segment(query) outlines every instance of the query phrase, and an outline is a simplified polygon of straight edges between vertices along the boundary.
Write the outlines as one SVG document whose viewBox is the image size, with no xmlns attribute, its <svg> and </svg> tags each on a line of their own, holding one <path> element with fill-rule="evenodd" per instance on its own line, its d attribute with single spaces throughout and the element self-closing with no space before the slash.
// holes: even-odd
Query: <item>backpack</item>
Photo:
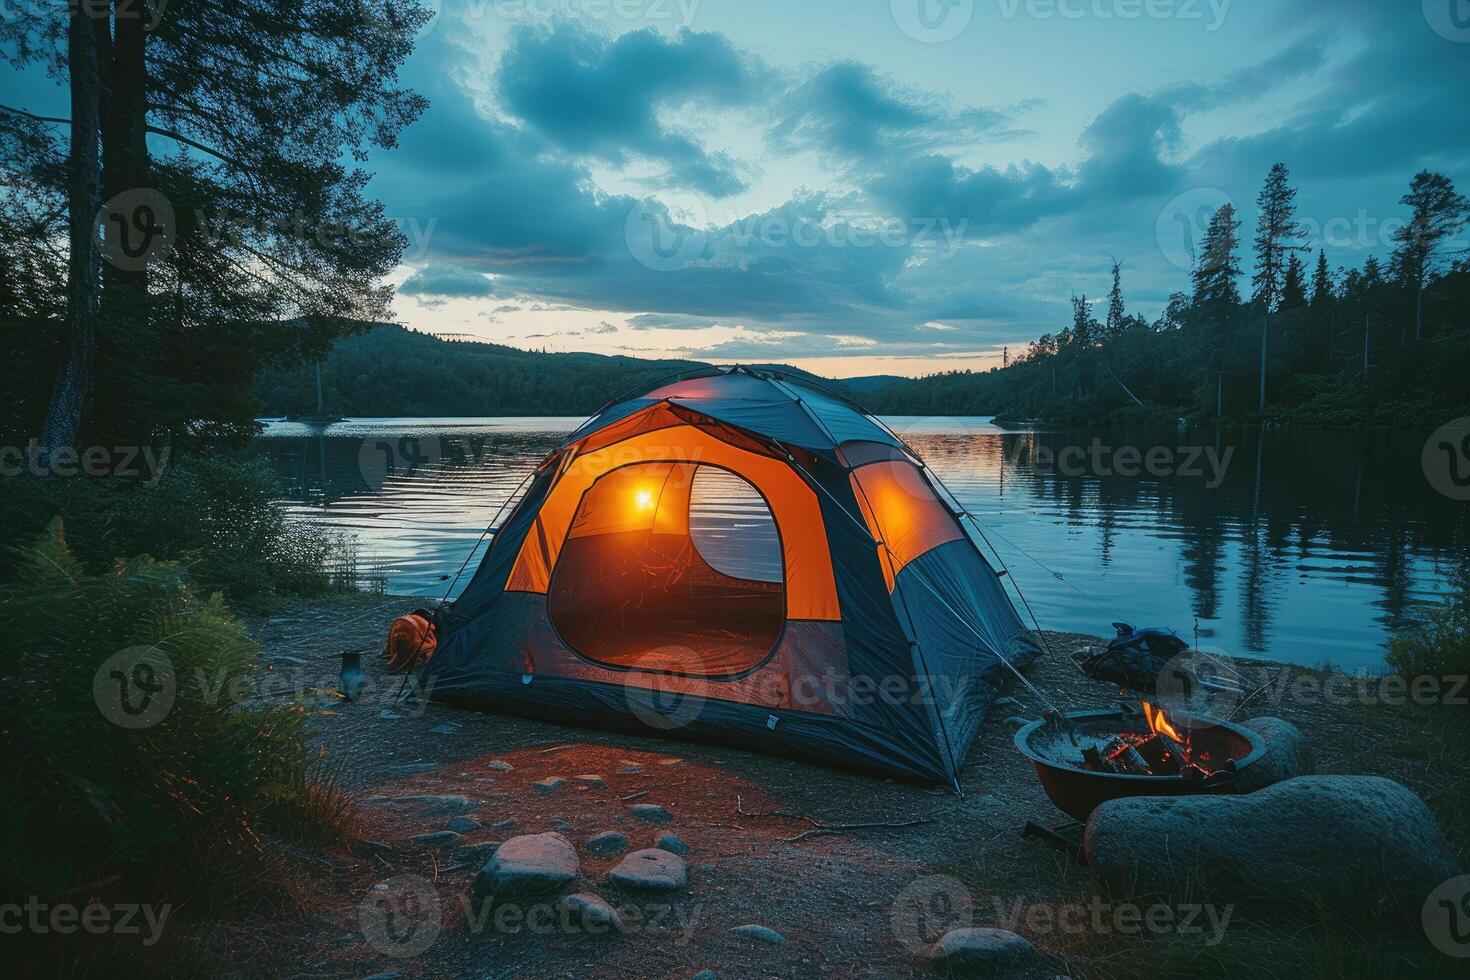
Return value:
<svg viewBox="0 0 1470 980">
<path fill-rule="evenodd" d="M 406 673 L 424 664 L 431 658 L 437 647 L 437 632 L 432 613 L 424 609 L 418 609 L 412 613 L 395 618 L 390 626 L 384 655 L 389 673 Z"/>
<path fill-rule="evenodd" d="M 1147 694 L 1156 694 L 1158 678 L 1168 662 L 1188 650 L 1188 644 L 1175 632 L 1166 628 L 1150 628 L 1136 629 L 1127 623 L 1115 622 L 1116 637 L 1105 648 L 1086 657 L 1079 665 L 1083 672 L 1094 678 Z"/>
</svg>

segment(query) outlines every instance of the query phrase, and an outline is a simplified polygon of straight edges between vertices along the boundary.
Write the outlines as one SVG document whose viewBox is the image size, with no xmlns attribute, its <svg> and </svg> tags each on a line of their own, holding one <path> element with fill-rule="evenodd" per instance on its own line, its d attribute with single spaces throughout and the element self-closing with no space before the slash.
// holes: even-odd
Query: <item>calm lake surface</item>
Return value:
<svg viewBox="0 0 1470 980">
<path fill-rule="evenodd" d="M 1010 432 L 979 418 L 888 418 L 977 519 L 1045 628 L 1111 635 L 1110 621 L 1169 626 L 1208 649 L 1314 665 L 1371 668 L 1381 664 L 1387 635 L 1407 622 L 1416 603 L 1435 599 L 1470 542 L 1470 506 L 1436 494 L 1419 463 L 1427 434 L 1403 429 L 1358 431 L 1156 426 Z M 322 428 L 272 421 L 255 444 L 281 476 L 284 499 L 295 519 L 354 535 L 364 568 L 383 576 L 391 594 L 443 594 L 468 556 L 471 564 L 454 588 L 457 593 L 473 572 L 480 536 L 538 461 L 583 420 L 567 418 L 359 419 Z M 705 511 L 709 541 L 753 531 L 739 500 L 722 512 L 716 499 Z"/>
</svg>

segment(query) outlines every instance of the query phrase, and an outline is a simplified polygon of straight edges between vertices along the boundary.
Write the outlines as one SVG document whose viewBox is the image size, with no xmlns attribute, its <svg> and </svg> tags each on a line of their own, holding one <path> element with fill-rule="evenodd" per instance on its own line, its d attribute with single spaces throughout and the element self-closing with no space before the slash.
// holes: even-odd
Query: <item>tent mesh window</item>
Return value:
<svg viewBox="0 0 1470 980">
<path fill-rule="evenodd" d="M 778 528 L 764 499 L 747 481 L 722 468 L 683 461 L 630 464 L 601 476 L 584 494 L 553 572 L 549 592 L 549 618 L 562 639 L 582 657 L 602 665 L 714 678 L 738 676 L 759 666 L 772 652 L 780 638 L 785 616 L 782 552 Z"/>
</svg>

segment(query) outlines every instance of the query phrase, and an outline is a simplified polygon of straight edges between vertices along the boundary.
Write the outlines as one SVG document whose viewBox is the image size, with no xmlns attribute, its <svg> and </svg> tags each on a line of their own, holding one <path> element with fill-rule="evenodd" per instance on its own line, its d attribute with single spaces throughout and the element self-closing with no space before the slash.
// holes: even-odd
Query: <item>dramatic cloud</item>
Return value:
<svg viewBox="0 0 1470 980">
<path fill-rule="evenodd" d="M 985 139 L 1011 138 L 1025 134 L 1020 130 L 1006 128 L 1012 117 L 1010 112 L 981 108 L 952 109 L 947 99 L 933 93 L 903 90 L 867 65 L 846 60 L 823 69 L 780 98 L 781 115 L 769 131 L 773 144 L 779 149 L 813 149 L 837 159 L 866 161 L 891 158 L 894 154 Z"/>
<path fill-rule="evenodd" d="M 747 188 L 741 166 L 725 153 L 711 152 L 690 135 L 666 124 L 662 118 L 675 111 L 692 107 L 727 107 L 748 104 L 759 92 L 758 71 L 723 35 L 682 30 L 670 39 L 649 28 L 610 39 L 563 24 L 550 29 L 524 28 L 517 30 L 495 76 L 505 109 L 569 152 L 593 156 L 619 166 L 633 156 L 667 164 L 667 182 L 670 186 L 686 186 L 719 198 Z"/>
</svg>

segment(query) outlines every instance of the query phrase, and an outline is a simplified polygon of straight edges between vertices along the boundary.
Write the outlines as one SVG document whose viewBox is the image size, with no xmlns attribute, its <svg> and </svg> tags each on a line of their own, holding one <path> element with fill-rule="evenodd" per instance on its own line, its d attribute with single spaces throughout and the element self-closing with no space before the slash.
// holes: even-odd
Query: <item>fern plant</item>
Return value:
<svg viewBox="0 0 1470 980">
<path fill-rule="evenodd" d="M 274 825 L 301 826 L 301 814 L 320 806 L 305 775 L 311 761 L 299 706 L 246 707 L 240 703 L 251 691 L 256 648 L 217 594 L 206 600 L 196 594 L 183 565 L 144 558 L 120 561 L 103 574 L 90 574 L 72 554 L 58 518 L 41 541 L 20 556 L 14 575 L 0 587 L 0 621 L 7 624 L 6 642 L 0 645 L 0 733 L 10 757 L 0 803 L 0 884 L 32 893 L 57 896 L 97 882 L 120 882 L 132 891 L 147 891 L 167 876 L 159 862 L 186 868 L 198 854 L 251 853 Z"/>
</svg>

